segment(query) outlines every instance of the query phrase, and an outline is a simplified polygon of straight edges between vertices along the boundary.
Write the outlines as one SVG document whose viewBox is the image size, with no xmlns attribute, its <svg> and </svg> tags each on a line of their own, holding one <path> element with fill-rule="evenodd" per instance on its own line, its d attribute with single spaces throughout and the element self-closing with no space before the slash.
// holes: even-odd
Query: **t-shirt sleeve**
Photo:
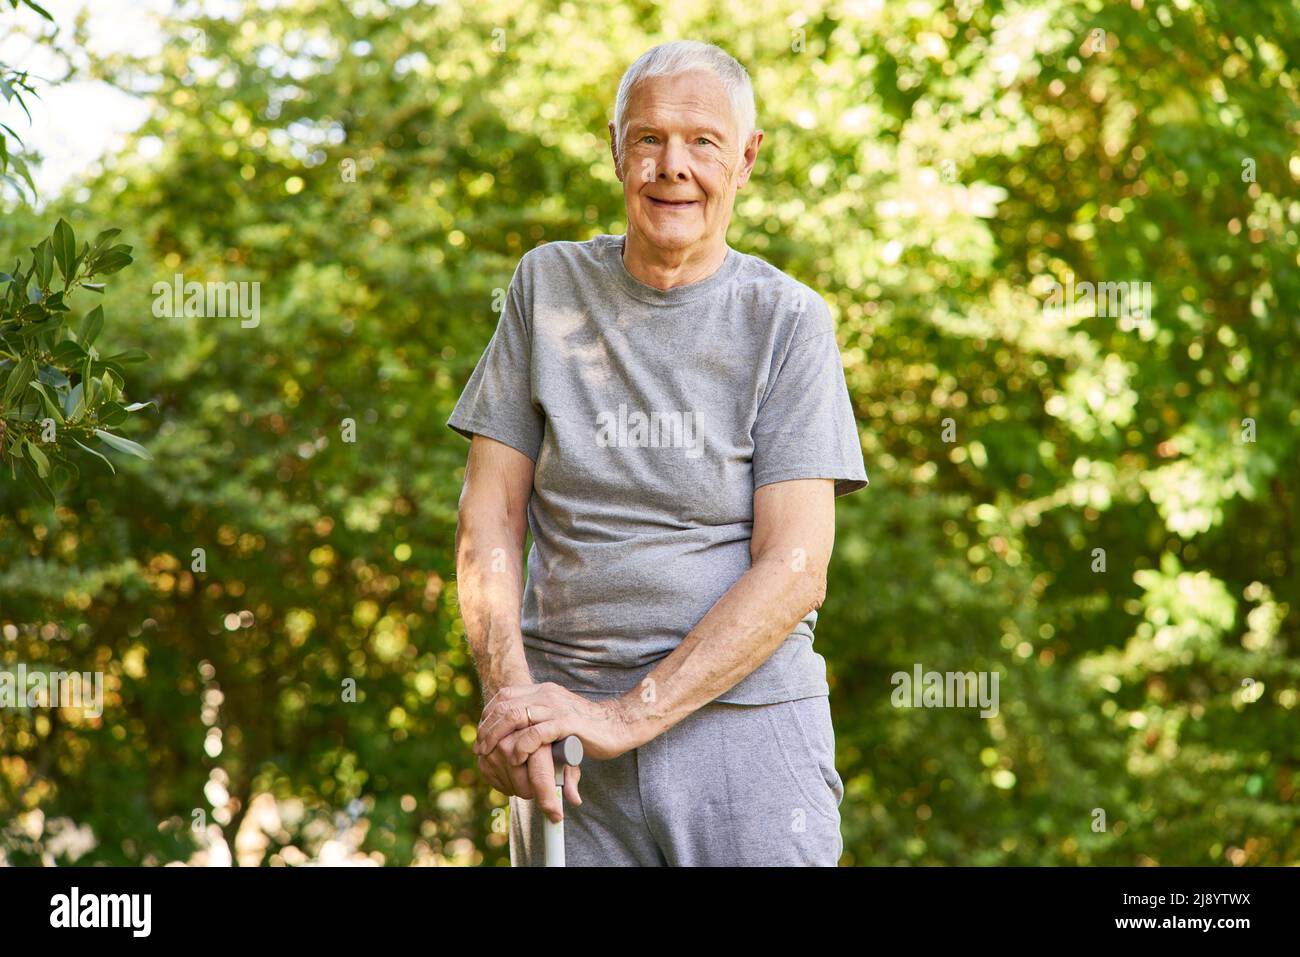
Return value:
<svg viewBox="0 0 1300 957">
<path fill-rule="evenodd" d="M 545 412 L 534 402 L 532 390 L 530 318 L 521 288 L 523 265 L 522 261 L 512 278 L 495 332 L 467 383 L 447 422 L 449 427 L 467 438 L 480 434 L 511 446 L 536 461 L 540 451 L 545 429 Z"/>
<path fill-rule="evenodd" d="M 752 432 L 753 444 L 752 467 L 755 488 L 780 481 L 807 478 L 835 479 L 834 495 L 841 496 L 862 488 L 869 484 L 835 333 L 823 301 L 820 300 L 818 331 L 792 345 L 784 356 L 771 387 L 759 407 Z"/>
</svg>

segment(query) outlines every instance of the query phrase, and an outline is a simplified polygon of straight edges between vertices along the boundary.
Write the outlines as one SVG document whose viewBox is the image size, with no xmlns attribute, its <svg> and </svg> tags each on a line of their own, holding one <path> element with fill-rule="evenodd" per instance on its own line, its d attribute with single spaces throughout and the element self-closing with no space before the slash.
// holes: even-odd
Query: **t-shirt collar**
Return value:
<svg viewBox="0 0 1300 957">
<path fill-rule="evenodd" d="M 601 249 L 603 261 L 618 285 L 634 298 L 653 305 L 675 305 L 690 301 L 713 292 L 727 284 L 734 276 L 740 264 L 742 255 L 728 245 L 724 261 L 714 273 L 698 281 L 664 290 L 646 284 L 629 273 L 622 259 L 626 235 L 606 235 Z"/>
</svg>

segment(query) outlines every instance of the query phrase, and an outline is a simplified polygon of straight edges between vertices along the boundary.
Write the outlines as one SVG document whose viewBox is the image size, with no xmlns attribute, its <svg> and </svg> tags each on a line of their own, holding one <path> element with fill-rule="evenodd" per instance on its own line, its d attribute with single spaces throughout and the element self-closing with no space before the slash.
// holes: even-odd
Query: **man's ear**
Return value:
<svg viewBox="0 0 1300 957">
<path fill-rule="evenodd" d="M 764 137 L 763 130 L 755 130 L 751 135 L 744 151 L 737 181 L 737 189 L 744 187 L 748 181 L 755 163 L 759 147 Z"/>
<path fill-rule="evenodd" d="M 617 138 L 615 128 L 612 121 L 608 123 L 608 129 L 610 137 L 610 147 L 615 169 L 616 175 L 619 181 L 622 182 L 624 177 L 619 159 Z"/>
</svg>

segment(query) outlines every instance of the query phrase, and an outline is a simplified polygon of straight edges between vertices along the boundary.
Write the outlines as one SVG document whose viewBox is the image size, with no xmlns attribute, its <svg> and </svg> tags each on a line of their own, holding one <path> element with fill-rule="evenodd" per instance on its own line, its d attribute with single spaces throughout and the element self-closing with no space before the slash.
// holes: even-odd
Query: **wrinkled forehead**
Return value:
<svg viewBox="0 0 1300 957">
<path fill-rule="evenodd" d="M 639 81 L 630 92 L 625 126 L 630 134 L 638 125 L 647 125 L 663 130 L 708 127 L 731 138 L 737 135 L 737 120 L 731 100 L 720 78 L 710 71 L 691 71 L 669 76 L 652 76 Z"/>
</svg>

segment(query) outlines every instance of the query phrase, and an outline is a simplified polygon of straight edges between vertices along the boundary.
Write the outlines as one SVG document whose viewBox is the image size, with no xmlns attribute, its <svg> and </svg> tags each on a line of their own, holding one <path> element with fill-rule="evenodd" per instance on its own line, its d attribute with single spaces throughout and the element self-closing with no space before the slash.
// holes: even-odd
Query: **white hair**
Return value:
<svg viewBox="0 0 1300 957">
<path fill-rule="evenodd" d="M 625 154 L 625 143 L 629 121 L 627 109 L 633 88 L 644 79 L 654 76 L 669 76 L 692 71 L 706 70 L 718 76 L 728 94 L 740 136 L 738 148 L 742 151 L 757 122 L 754 93 L 748 73 L 740 63 L 716 45 L 690 40 L 678 40 L 658 45 L 643 53 L 627 70 L 620 81 L 615 104 L 614 126 L 618 137 L 617 147 L 620 158 Z"/>
</svg>

